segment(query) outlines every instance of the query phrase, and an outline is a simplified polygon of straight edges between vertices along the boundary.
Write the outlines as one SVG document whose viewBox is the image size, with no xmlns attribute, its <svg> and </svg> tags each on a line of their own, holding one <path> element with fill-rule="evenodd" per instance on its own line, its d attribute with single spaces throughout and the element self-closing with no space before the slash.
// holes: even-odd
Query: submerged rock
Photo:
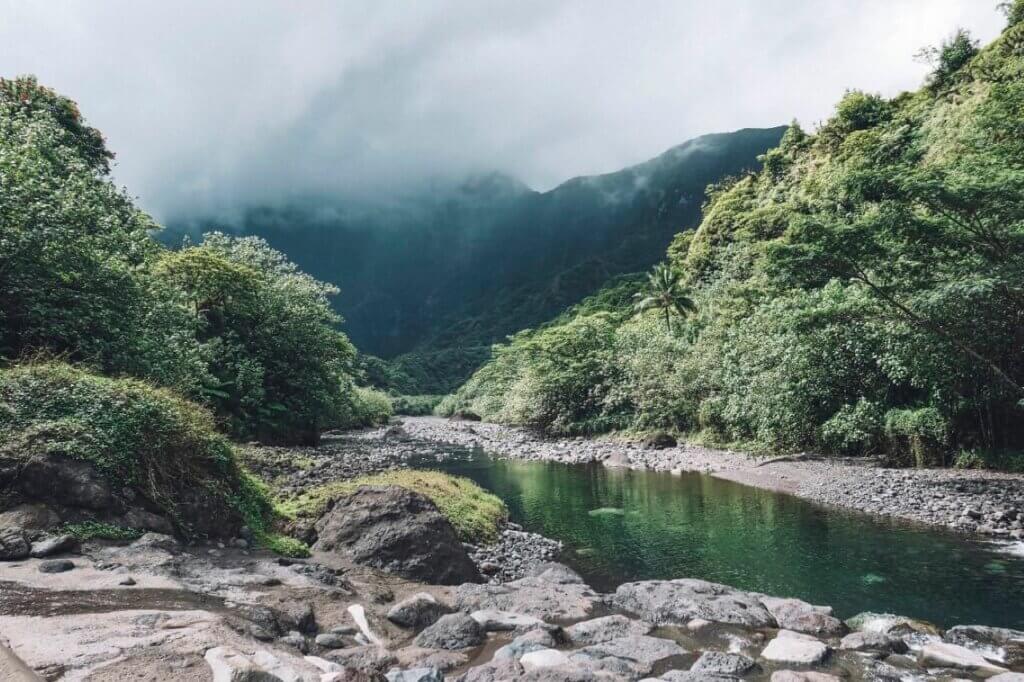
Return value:
<svg viewBox="0 0 1024 682">
<path fill-rule="evenodd" d="M 357 563 L 377 568 L 407 578 L 435 584 L 458 584 L 483 580 L 478 569 L 469 557 L 451 525 L 432 502 L 423 495 L 395 486 L 362 486 L 352 494 L 342 498 L 315 524 L 318 538 L 314 548 L 319 551 L 344 553 Z"/>
</svg>

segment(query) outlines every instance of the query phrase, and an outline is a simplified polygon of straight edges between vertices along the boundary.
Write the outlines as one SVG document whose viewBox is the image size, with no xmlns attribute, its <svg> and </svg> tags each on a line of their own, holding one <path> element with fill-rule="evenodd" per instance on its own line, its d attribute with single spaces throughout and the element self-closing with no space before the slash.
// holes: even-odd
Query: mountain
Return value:
<svg viewBox="0 0 1024 682">
<path fill-rule="evenodd" d="M 419 356 L 442 351 L 478 349 L 519 330 L 540 323 L 599 288 L 610 277 L 647 268 L 661 258 L 674 233 L 697 226 L 707 185 L 758 167 L 757 157 L 778 144 L 785 127 L 706 135 L 679 145 L 648 161 L 613 173 L 574 178 L 547 192 L 536 192 L 502 173 L 480 174 L 455 185 L 436 184 L 383 201 L 308 200 L 283 207 L 251 207 L 234 226 L 201 219 L 171 222 L 170 236 L 214 228 L 262 236 L 316 277 L 337 284 L 342 291 L 334 304 L 346 320 L 345 329 L 361 351 L 387 357 L 413 352 Z"/>
</svg>

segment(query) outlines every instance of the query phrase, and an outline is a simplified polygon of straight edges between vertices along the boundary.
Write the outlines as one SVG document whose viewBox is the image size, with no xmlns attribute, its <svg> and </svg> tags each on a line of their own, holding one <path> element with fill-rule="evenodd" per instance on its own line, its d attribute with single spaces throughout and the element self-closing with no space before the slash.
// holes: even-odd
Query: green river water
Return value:
<svg viewBox="0 0 1024 682">
<path fill-rule="evenodd" d="M 562 541 L 567 546 L 562 560 L 576 568 L 596 589 L 607 590 L 631 580 L 695 577 L 780 596 L 791 596 L 834 607 L 837 615 L 845 618 L 862 611 L 890 612 L 925 619 L 942 626 L 975 623 L 1024 629 L 1024 557 L 950 533 L 820 506 L 792 497 L 699 475 L 617 470 L 595 465 L 577 465 L 497 459 L 475 450 L 444 461 L 427 460 L 417 464 L 469 477 L 507 502 L 512 520 L 530 530 Z"/>
</svg>

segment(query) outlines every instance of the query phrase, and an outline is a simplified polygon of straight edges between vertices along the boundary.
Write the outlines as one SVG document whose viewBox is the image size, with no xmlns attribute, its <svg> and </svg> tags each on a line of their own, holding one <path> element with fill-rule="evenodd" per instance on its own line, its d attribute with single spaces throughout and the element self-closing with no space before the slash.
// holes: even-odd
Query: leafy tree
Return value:
<svg viewBox="0 0 1024 682">
<path fill-rule="evenodd" d="M 676 271 L 667 264 L 662 263 L 655 266 L 649 275 L 645 290 L 636 294 L 635 310 L 639 313 L 649 310 L 660 310 L 664 316 L 667 331 L 672 331 L 672 314 L 676 315 L 683 319 L 696 310 L 696 306 L 688 291 L 681 283 L 681 279 Z"/>
</svg>

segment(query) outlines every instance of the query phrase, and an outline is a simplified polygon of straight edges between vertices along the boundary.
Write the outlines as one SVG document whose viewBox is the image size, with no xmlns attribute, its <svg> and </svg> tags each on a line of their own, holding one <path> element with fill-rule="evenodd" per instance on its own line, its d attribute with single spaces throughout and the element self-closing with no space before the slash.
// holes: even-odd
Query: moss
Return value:
<svg viewBox="0 0 1024 682">
<path fill-rule="evenodd" d="M 388 471 L 345 481 L 333 482 L 307 490 L 297 496 L 282 500 L 277 506 L 278 513 L 291 518 L 317 518 L 328 509 L 333 500 L 353 492 L 361 485 L 396 486 L 420 493 L 431 499 L 456 530 L 462 540 L 476 543 L 497 541 L 499 524 L 507 517 L 507 508 L 499 498 L 487 492 L 468 479 L 438 472 L 404 469 Z"/>
<path fill-rule="evenodd" d="M 143 531 L 133 528 L 117 526 L 112 524 L 94 521 L 87 521 L 82 523 L 66 524 L 58 529 L 60 533 L 72 535 L 81 541 L 92 539 L 102 539 L 128 541 L 134 540 L 142 536 Z"/>
</svg>

